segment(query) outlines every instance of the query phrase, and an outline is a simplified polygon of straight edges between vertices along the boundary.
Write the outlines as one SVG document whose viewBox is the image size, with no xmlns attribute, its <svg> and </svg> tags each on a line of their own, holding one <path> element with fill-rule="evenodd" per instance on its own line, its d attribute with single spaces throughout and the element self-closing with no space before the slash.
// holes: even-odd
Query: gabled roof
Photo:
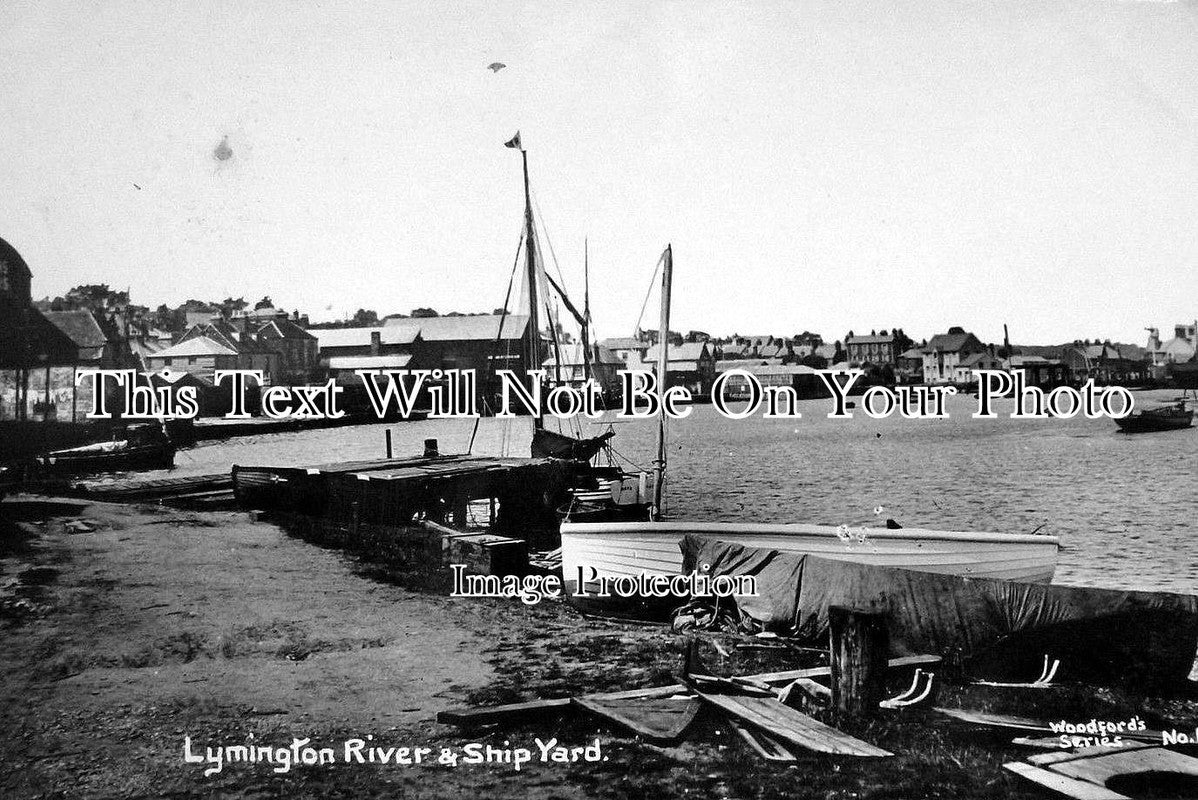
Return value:
<svg viewBox="0 0 1198 800">
<path fill-rule="evenodd" d="M 981 342 L 971 333 L 946 333 L 933 336 L 924 350 L 931 352 L 935 351 L 946 352 L 961 352 L 967 347 L 976 351 L 982 348 Z"/>
<path fill-rule="evenodd" d="M 971 366 L 986 361 L 999 361 L 996 357 L 986 352 L 979 352 L 967 356 L 959 361 L 959 366 Z"/>
<path fill-rule="evenodd" d="M 900 354 L 899 358 L 908 359 L 922 359 L 925 352 L 923 348 L 913 347 Z"/>
<path fill-rule="evenodd" d="M 238 356 L 238 351 L 228 348 L 225 344 L 207 336 L 197 336 L 150 355 L 149 358 L 155 359 L 164 358 L 206 356 Z"/>
<path fill-rule="evenodd" d="M 861 335 L 846 338 L 845 343 L 846 347 L 851 344 L 863 345 L 864 344 L 871 344 L 890 343 L 894 341 L 896 337 L 892 334 L 888 335 L 880 335 L 872 334 L 870 335 Z"/>
<path fill-rule="evenodd" d="M 316 339 L 313 335 L 291 321 L 281 317 L 262 326 L 258 329 L 257 334 L 268 338 L 291 339 Z"/>
<path fill-rule="evenodd" d="M 91 311 L 85 310 L 72 310 L 70 311 L 51 311 L 43 312 L 43 316 L 76 344 L 81 359 L 88 360 L 100 358 L 108 340 Z"/>
</svg>

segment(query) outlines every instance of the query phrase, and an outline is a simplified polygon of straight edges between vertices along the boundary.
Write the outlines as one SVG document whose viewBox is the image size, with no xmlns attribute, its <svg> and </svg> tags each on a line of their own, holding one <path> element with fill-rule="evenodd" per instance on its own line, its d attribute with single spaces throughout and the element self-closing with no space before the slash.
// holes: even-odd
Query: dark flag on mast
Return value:
<svg viewBox="0 0 1198 800">
<path fill-rule="evenodd" d="M 519 150 L 522 149 L 519 130 L 513 138 L 505 143 L 505 147 L 517 149 Z"/>
</svg>

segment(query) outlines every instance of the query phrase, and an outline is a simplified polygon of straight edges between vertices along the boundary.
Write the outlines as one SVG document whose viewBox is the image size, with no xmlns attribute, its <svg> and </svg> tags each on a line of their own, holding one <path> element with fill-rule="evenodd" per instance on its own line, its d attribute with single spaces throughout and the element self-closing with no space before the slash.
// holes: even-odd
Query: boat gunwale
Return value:
<svg viewBox="0 0 1198 800">
<path fill-rule="evenodd" d="M 718 533 L 742 533 L 784 535 L 789 534 L 837 536 L 837 527 L 800 523 L 701 522 L 665 521 L 661 522 L 633 522 L 621 523 L 601 522 L 561 523 L 560 535 L 649 534 L 691 533 L 719 538 Z M 1002 543 L 1011 544 L 1051 544 L 1060 549 L 1060 538 L 1052 535 L 981 532 L 941 531 L 921 528 L 908 528 L 894 529 L 853 527 L 854 532 L 864 530 L 868 538 L 891 540 L 910 538 L 937 541 Z"/>
</svg>

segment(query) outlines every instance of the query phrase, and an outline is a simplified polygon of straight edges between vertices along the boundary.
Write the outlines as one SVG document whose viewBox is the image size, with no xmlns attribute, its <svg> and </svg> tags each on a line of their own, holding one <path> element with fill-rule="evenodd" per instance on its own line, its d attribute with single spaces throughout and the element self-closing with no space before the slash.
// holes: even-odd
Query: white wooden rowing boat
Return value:
<svg viewBox="0 0 1198 800">
<path fill-rule="evenodd" d="M 943 531 L 911 528 L 891 529 L 852 529 L 848 540 L 841 538 L 845 531 L 831 526 L 737 522 L 668 522 L 562 523 L 561 528 L 563 575 L 566 581 L 576 581 L 581 567 L 587 580 L 598 577 L 681 574 L 682 568 L 681 538 L 689 533 L 736 544 L 848 561 L 929 572 L 1030 582 L 1049 582 L 1055 571 L 1059 547 L 1058 537 L 1040 535 Z"/>
</svg>

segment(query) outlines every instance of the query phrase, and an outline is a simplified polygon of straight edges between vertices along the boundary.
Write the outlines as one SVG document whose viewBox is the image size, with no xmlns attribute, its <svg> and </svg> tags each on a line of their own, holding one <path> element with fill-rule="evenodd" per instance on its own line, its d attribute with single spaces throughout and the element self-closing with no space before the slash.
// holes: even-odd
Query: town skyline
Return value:
<svg viewBox="0 0 1198 800">
<path fill-rule="evenodd" d="M 280 305 L 307 309 L 315 322 L 366 308 L 488 309 L 501 306 L 523 218 L 520 156 L 502 145 L 519 129 L 528 148 L 533 199 L 552 246 L 546 265 L 580 294 L 584 240 L 588 241 L 592 302 L 598 336 L 627 335 L 661 248 L 672 242 L 677 266 L 673 307 L 678 328 L 783 332 L 796 321 L 817 332 L 901 326 L 927 335 L 956 324 L 998 341 L 1004 321 L 1020 341 L 1059 341 L 1098 336 L 1131 342 L 1194 317 L 1198 198 L 1198 87 L 1186 78 L 1198 40 L 1198 20 L 1190 3 L 928 4 L 883 12 L 864 4 L 663 4 L 571 8 L 538 15 L 536 5 L 468 4 L 447 12 L 412 4 L 359 3 L 338 10 L 266 3 L 242 10 L 205 2 L 177 7 L 125 0 L 98 5 L 14 3 L 0 45 L 6 112 L 0 119 L 7 190 L 0 199 L 1 234 L 29 260 L 37 297 L 100 281 L 173 304 L 191 297 L 274 297 Z"/>
</svg>

